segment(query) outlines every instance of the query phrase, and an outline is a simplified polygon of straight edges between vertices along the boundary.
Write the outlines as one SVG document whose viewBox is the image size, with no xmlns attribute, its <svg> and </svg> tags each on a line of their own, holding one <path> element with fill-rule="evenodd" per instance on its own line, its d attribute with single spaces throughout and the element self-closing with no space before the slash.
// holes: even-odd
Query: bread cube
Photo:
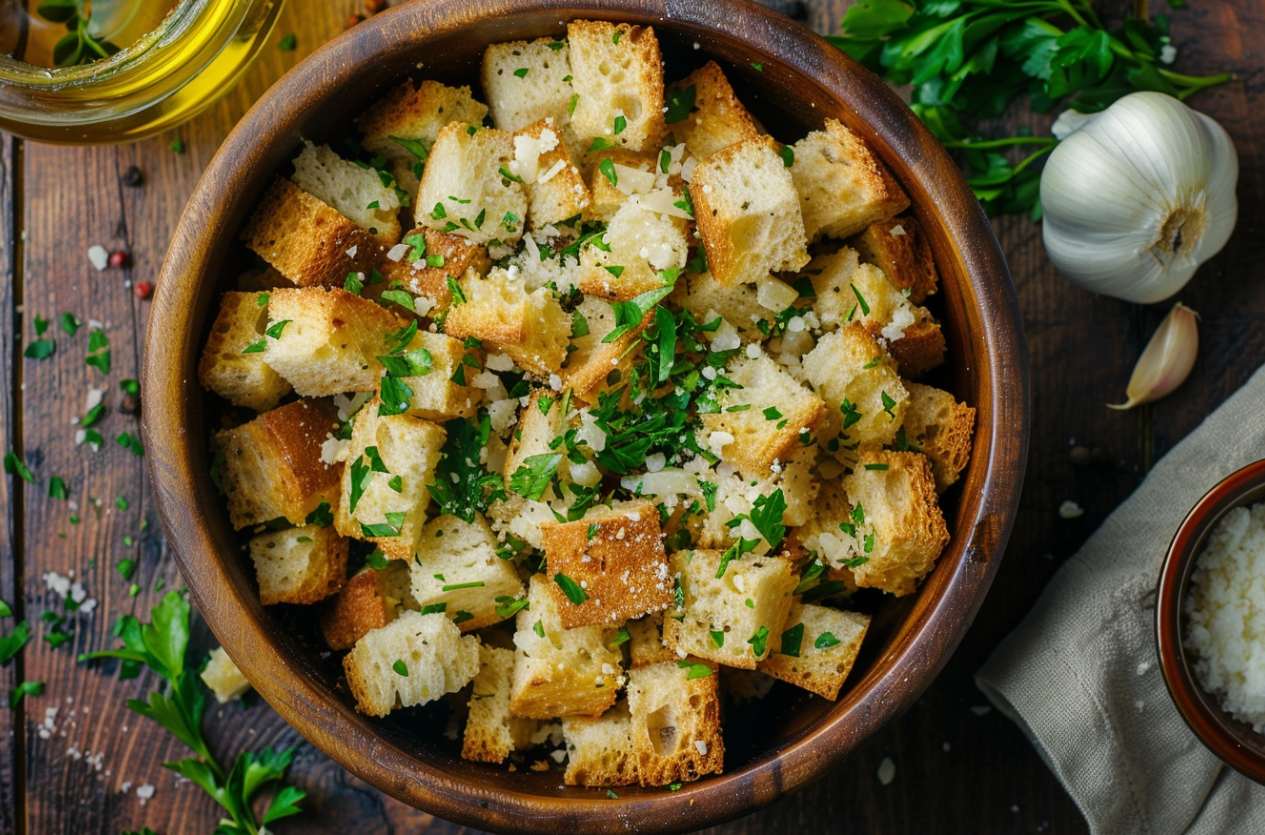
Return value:
<svg viewBox="0 0 1265 835">
<path fill-rule="evenodd" d="M 304 148 L 293 162 L 295 170 L 292 179 L 298 186 L 370 232 L 380 243 L 389 246 L 399 241 L 402 231 L 398 216 L 400 201 L 394 189 L 384 185 L 377 171 L 344 159 L 326 145 L 317 146 L 304 139 Z"/>
<path fill-rule="evenodd" d="M 209 689 L 211 689 L 218 703 L 222 705 L 243 695 L 250 690 L 251 685 L 222 647 L 215 647 L 210 651 L 207 663 L 199 676 Z"/>
<path fill-rule="evenodd" d="M 909 405 L 902 425 L 908 445 L 921 451 L 930 459 L 938 492 L 942 492 L 955 483 L 969 462 L 976 409 L 960 402 L 949 392 L 913 382 L 904 382 L 909 394 Z"/>
<path fill-rule="evenodd" d="M 459 236 L 480 244 L 495 240 L 511 243 L 520 240 L 527 209 L 527 199 L 521 183 L 502 174 L 514 157 L 512 135 L 506 132 L 455 121 L 441 129 L 431 151 L 419 188 L 415 209 L 415 223 Z"/>
<path fill-rule="evenodd" d="M 459 690 L 472 680 L 479 671 L 479 642 L 475 636 L 463 636 L 450 620 L 438 614 L 424 615 L 407 610 L 389 624 L 371 631 L 359 640 L 343 661 L 349 689 L 356 700 L 356 711 L 375 717 L 385 716 L 397 707 L 422 705 Z M 398 665 L 406 674 L 396 671 Z"/>
<path fill-rule="evenodd" d="M 379 255 L 379 243 L 367 230 L 286 179 L 278 178 L 260 200 L 241 236 L 247 246 L 290 281 L 299 286 L 342 285 L 348 273 L 367 272 Z"/>
<path fill-rule="evenodd" d="M 373 154 L 385 157 L 389 160 L 398 183 L 412 197 L 416 195 L 420 177 L 419 170 L 425 163 L 397 139 L 420 142 L 427 150 L 433 145 L 440 129 L 451 122 L 481 124 L 488 111 L 486 106 L 474 100 L 468 86 L 453 88 L 429 79 L 415 85 L 411 78 L 380 99 L 355 120 L 362 134 L 362 146 Z"/>
<path fill-rule="evenodd" d="M 864 521 L 861 525 L 871 532 L 872 538 L 863 540 L 865 562 L 852 568 L 857 584 L 862 587 L 878 588 L 900 597 L 913 592 L 919 580 L 930 571 L 949 539 L 947 527 L 938 503 L 930 460 L 920 453 L 862 449 L 858 467 L 844 479 L 844 488 L 852 504 L 863 509 Z"/>
<path fill-rule="evenodd" d="M 783 635 L 782 652 L 772 654 L 757 667 L 762 672 L 815 693 L 831 701 L 835 701 L 843 684 L 854 664 L 870 622 L 868 615 L 813 604 L 803 605 L 795 603 L 791 609 Z M 787 633 L 792 631 L 800 637 L 796 654 L 785 654 L 788 647 Z"/>
<path fill-rule="evenodd" d="M 512 716 L 510 712 L 510 688 L 515 660 L 514 650 L 481 645 L 479 649 L 480 669 L 474 679 L 463 736 L 462 758 L 473 761 L 501 763 L 514 751 L 529 747 L 532 734 L 535 729 L 535 721 Z"/>
<path fill-rule="evenodd" d="M 527 191 L 528 205 L 527 217 L 532 229 L 540 229 L 581 215 L 587 211 L 591 203 L 589 190 L 563 139 L 562 123 L 551 118 L 544 118 L 530 124 L 514 134 L 514 158 L 508 169 L 522 179 Z"/>
<path fill-rule="evenodd" d="M 263 533 L 249 540 L 248 549 L 256 570 L 261 602 L 265 606 L 278 603 L 311 604 L 324 599 L 337 592 L 345 581 L 349 542 L 330 528 L 313 524 L 300 527 Z"/>
<path fill-rule="evenodd" d="M 562 456 L 558 464 L 558 475 L 561 480 L 566 480 L 570 461 L 562 454 L 566 451 L 556 442 L 565 432 L 565 416 L 558 402 L 559 394 L 545 388 L 534 388 L 530 394 L 528 403 L 520 409 L 518 421 L 511 437 L 502 472 L 504 482 L 508 486 L 515 473 L 526 464 L 527 459 L 540 455 L 555 454 Z M 543 493 L 543 499 L 557 498 L 557 492 L 551 488 Z"/>
<path fill-rule="evenodd" d="M 369 631 L 384 626 L 396 617 L 403 603 L 409 596 L 409 572 L 407 562 L 392 559 L 382 570 L 367 566 L 347 580 L 339 592 L 322 610 L 320 625 L 324 639 L 331 650 L 337 651 L 349 649 Z"/>
<path fill-rule="evenodd" d="M 387 352 L 386 336 L 402 328 L 404 321 L 373 302 L 354 295 L 339 287 L 282 289 L 271 291 L 268 307 L 271 330 L 279 330 L 278 335 L 266 337 L 263 355 L 265 362 L 290 383 L 301 396 L 308 397 L 376 390 L 383 367 L 376 357 Z"/>
<path fill-rule="evenodd" d="M 718 673 L 714 668 L 709 675 L 690 678 L 694 666 L 680 667 L 674 660 L 630 670 L 627 690 L 631 721 L 632 745 L 638 759 L 637 777 L 642 786 L 665 786 L 673 782 L 694 780 L 704 775 L 722 773 L 724 746 L 721 730 Z"/>
<path fill-rule="evenodd" d="M 915 377 L 943 363 L 946 349 L 945 338 L 940 324 L 934 321 L 924 307 L 914 308 L 914 313 L 922 317 L 905 326 L 899 339 L 889 342 L 889 350 L 892 356 L 897 362 L 902 373 L 908 376 Z"/>
<path fill-rule="evenodd" d="M 545 523 L 542 530 L 548 577 L 552 584 L 550 591 L 564 629 L 593 625 L 618 625 L 630 619 L 667 608 L 673 599 L 673 590 L 662 540 L 657 507 L 648 500 L 632 500 L 616 508 L 596 507 L 578 521 Z M 585 597 L 578 604 L 562 588 L 563 578 L 569 579 L 571 589 L 578 588 Z"/>
<path fill-rule="evenodd" d="M 938 274 L 930 247 L 920 223 L 913 215 L 902 215 L 873 223 L 849 242 L 864 260 L 881 268 L 891 283 L 900 290 L 908 290 L 910 303 L 919 304 L 938 290 Z"/>
<path fill-rule="evenodd" d="M 870 531 L 860 521 L 864 519 L 864 508 L 853 518 L 854 508 L 843 488 L 843 481 L 839 478 L 823 479 L 810 515 L 802 526 L 798 527 L 794 533 L 805 549 L 814 553 L 832 571 L 839 569 L 847 572 L 851 589 L 855 591 L 855 578 L 851 577 L 851 570 L 846 568 L 848 564 L 864 557 L 864 538 Z"/>
<path fill-rule="evenodd" d="M 433 304 L 430 314 L 447 309 L 451 305 L 452 296 L 449 279 L 457 280 L 471 269 L 482 276 L 490 269 L 491 264 L 486 247 L 462 237 L 426 227 L 418 227 L 405 234 L 406 239 L 421 233 L 425 244 L 425 256 L 415 260 L 409 258 L 416 248 L 408 244 L 401 244 L 389 250 L 379 266 L 383 279 L 380 285 L 371 285 L 365 288 L 365 295 L 399 285 L 416 296 L 423 296 Z"/>
<path fill-rule="evenodd" d="M 666 662 L 676 662 L 678 658 L 677 654 L 667 646 L 663 638 L 664 620 L 664 612 L 656 612 L 637 619 L 628 621 L 624 626 L 628 633 L 629 661 L 630 669 Z"/>
<path fill-rule="evenodd" d="M 586 296 L 573 312 L 573 332 L 571 344 L 577 349 L 570 353 L 562 375 L 564 382 L 583 403 L 595 403 L 599 394 L 609 389 L 612 384 L 607 381 L 613 377 L 624 381 L 629 370 L 641 357 L 638 349 L 642 332 L 654 320 L 654 310 L 648 311 L 641 323 L 610 342 L 602 342 L 616 328 L 617 322 L 611 303 L 595 296 Z M 580 334 L 577 329 L 587 331 Z"/>
<path fill-rule="evenodd" d="M 223 294 L 219 311 L 213 324 L 198 366 L 198 374 L 201 385 L 230 401 L 233 405 L 245 407 L 261 412 L 273 408 L 291 389 L 290 384 L 265 363 L 262 351 L 246 351 L 263 339 L 268 317 L 268 293 L 230 292 Z"/>
<path fill-rule="evenodd" d="M 523 281 L 512 279 L 504 269 L 494 268 L 485 278 L 468 271 L 459 284 L 466 301 L 456 300 L 445 321 L 445 332 L 457 338 L 477 337 L 490 347 L 508 353 L 522 369 L 545 375 L 558 373 L 566 357 L 565 347 L 570 332 L 571 316 L 565 312 L 548 288 L 542 287 L 530 292 Z"/>
<path fill-rule="evenodd" d="M 781 489 L 786 506 L 783 516 L 783 523 L 795 528 L 808 522 L 814 512 L 814 503 L 820 487 L 816 469 L 816 446 L 800 447 L 788 461 L 780 464 L 778 471 L 765 474 L 763 478 L 744 477 L 738 472 L 723 474 L 710 472 L 699 475 L 700 480 L 716 485 L 713 510 L 690 516 L 686 523 L 697 547 L 726 549 L 740 536 L 750 539 L 759 538 L 759 533 L 748 523 L 731 525 L 732 520 L 744 514 L 749 514 L 760 497 L 772 495 Z"/>
<path fill-rule="evenodd" d="M 593 246 L 585 247 L 580 254 L 581 268 L 579 286 L 584 293 L 614 300 L 627 301 L 647 292 L 662 288 L 665 283 L 664 270 L 679 270 L 686 265 L 689 249 L 684 220 L 646 208 L 639 197 L 632 197 L 622 204 L 611 219 L 603 237 L 609 251 Z"/>
<path fill-rule="evenodd" d="M 324 501 L 331 506 L 338 504 L 342 464 L 325 464 L 322 458 L 322 445 L 337 427 L 336 411 L 330 402 L 323 400 L 300 400 L 262 414 L 246 424 L 214 433 L 211 442 L 212 451 L 224 457 L 219 476 L 227 501 L 230 521 L 237 530 L 283 517 L 295 526 L 304 524 L 308 515 Z"/>
<path fill-rule="evenodd" d="M 818 438 L 832 452 L 861 445 L 889 444 L 894 440 L 908 406 L 908 394 L 900 379 L 893 361 L 860 323 L 852 323 L 821 338 L 814 349 L 802 359 L 809 382 L 826 405 L 826 418 Z"/>
<path fill-rule="evenodd" d="M 409 560 L 414 557 L 430 500 L 428 485 L 432 482 L 446 436 L 444 429 L 433 423 L 407 414 L 379 415 L 380 401 L 375 399 L 364 406 L 355 417 L 342 480 L 342 497 L 334 516 L 336 528 L 342 535 L 372 542 L 391 559 Z"/>
<path fill-rule="evenodd" d="M 470 385 L 460 384 L 457 380 L 471 381 L 479 371 L 463 363 L 468 352 L 462 341 L 451 336 L 420 329 L 404 351 L 404 356 L 416 360 L 423 368 L 429 363 L 429 372 L 423 375 L 400 377 L 400 381 L 412 392 L 406 414 L 441 423 L 457 417 L 468 418 L 475 416 L 483 399 L 483 391 Z"/>
<path fill-rule="evenodd" d="M 780 364 L 761 351 L 753 358 L 745 353 L 731 359 L 724 376 L 742 388 L 723 388 L 718 391 L 716 399 L 720 412 L 701 415 L 703 425 L 709 434 L 707 440 L 714 452 L 752 478 L 763 478 L 777 462 L 787 462 L 801 448 L 823 422 L 826 407 L 819 397 L 788 374 Z"/>
<path fill-rule="evenodd" d="M 532 575 L 529 588 L 530 605 L 518 613 L 514 640 L 517 649 L 510 710 L 514 716 L 537 718 L 601 715 L 614 704 L 620 682 L 622 660 L 619 653 L 609 648 L 601 627 L 589 626 L 567 629 L 563 627 L 550 588 L 551 583 L 540 574 Z"/>
<path fill-rule="evenodd" d="M 465 632 L 481 629 L 504 620 L 508 615 L 499 613 L 498 608 L 525 595 L 525 590 L 513 561 L 500 559 L 496 554 L 497 541 L 486 521 L 478 515 L 471 524 L 455 516 L 442 515 L 425 524 L 418 539 L 416 556 L 411 565 L 411 592 L 416 603 L 425 610 L 437 606 Z"/>
<path fill-rule="evenodd" d="M 896 215 L 908 208 L 909 200 L 895 179 L 863 140 L 837 120 L 827 118 L 823 130 L 813 132 L 794 144 L 794 163 L 790 169 L 800 198 L 804 228 L 809 239 L 814 241 L 822 237 L 845 238 L 863 231 L 868 226 Z"/>
<path fill-rule="evenodd" d="M 562 127 L 568 123 L 572 94 L 569 47 L 566 41 L 548 37 L 530 41 L 511 41 L 489 45 L 484 51 L 481 74 L 482 86 L 488 99 L 494 126 L 502 131 L 515 132 L 543 119 L 551 118 L 558 127 L 560 139 Z"/>
<path fill-rule="evenodd" d="M 723 576 L 717 577 L 723 559 L 721 550 L 678 551 L 670 557 L 670 565 L 683 595 L 684 607 L 669 607 L 664 618 L 664 640 L 672 650 L 730 666 L 751 669 L 780 647 L 781 636 L 797 580 L 789 561 L 780 557 L 747 555 L 727 564 Z"/>
<path fill-rule="evenodd" d="M 762 341 L 766 338 L 766 331 L 761 331 L 761 322 L 770 333 L 776 311 L 760 304 L 758 290 L 760 284 L 725 285 L 717 282 L 710 272 L 700 274 L 682 275 L 677 281 L 671 300 L 692 313 L 699 323 L 708 323 L 718 314 L 735 329 L 743 342 Z M 718 335 L 718 331 L 712 335 L 713 339 Z M 769 277 L 768 281 L 778 281 Z"/>
<path fill-rule="evenodd" d="M 752 116 L 737 98 L 719 66 L 713 60 L 708 62 L 671 88 L 684 91 L 694 87 L 694 108 L 685 120 L 667 125 L 678 142 L 684 142 L 691 154 L 703 161 L 719 150 L 741 141 L 758 138 L 761 134 Z"/>
<path fill-rule="evenodd" d="M 576 104 L 570 118 L 575 134 L 585 143 L 600 137 L 615 145 L 637 151 L 652 149 L 664 133 L 662 59 L 653 28 L 598 21 L 572 21 L 568 25 L 569 58 Z M 618 130 L 621 117 L 625 126 Z"/>
<path fill-rule="evenodd" d="M 570 716 L 563 719 L 563 731 L 568 758 L 563 780 L 565 785 L 592 787 L 635 785 L 638 781 L 639 759 L 633 747 L 631 714 L 626 700 L 620 700 L 614 707 L 599 716 L 593 717 Z"/>
<path fill-rule="evenodd" d="M 657 156 L 651 151 L 639 152 L 621 148 L 612 148 L 594 151 L 586 156 L 586 163 L 591 201 L 589 212 L 593 218 L 609 223 L 619 209 L 634 192 L 634 184 L 640 190 L 636 193 L 648 193 L 656 182 Z M 614 183 L 601 169 L 601 164 L 609 158 L 616 174 Z"/>
<path fill-rule="evenodd" d="M 549 501 L 528 500 L 521 496 L 510 492 L 507 499 L 494 502 L 488 509 L 487 519 L 499 538 L 513 536 L 525 542 L 533 548 L 539 550 L 544 549 L 540 526 L 548 521 L 556 521 L 554 506 L 558 507 L 558 512 L 565 512 L 567 506 L 555 497 L 552 491 L 548 491 Z M 559 467 L 560 471 L 566 463 L 565 457 Z"/>
<path fill-rule="evenodd" d="M 695 167 L 690 187 L 699 231 L 705 246 L 709 266 L 715 280 L 724 285 L 752 283 L 765 278 L 771 272 L 798 270 L 809 262 L 804 226 L 799 209 L 799 198 L 790 173 L 771 138 L 745 140 L 722 149 Z"/>
</svg>

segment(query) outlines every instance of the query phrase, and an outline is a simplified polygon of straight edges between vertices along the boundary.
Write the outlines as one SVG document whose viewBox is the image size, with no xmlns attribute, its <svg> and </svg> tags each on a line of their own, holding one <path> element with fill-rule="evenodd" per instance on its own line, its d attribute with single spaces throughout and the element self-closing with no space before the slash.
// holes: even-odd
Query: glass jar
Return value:
<svg viewBox="0 0 1265 835">
<path fill-rule="evenodd" d="M 0 55 L 0 128 L 28 139 L 63 144 L 91 144 L 131 141 L 165 131 L 202 112 L 231 86 L 269 40 L 284 0 L 181 0 L 155 29 L 108 58 L 77 66 L 48 69 Z"/>
</svg>

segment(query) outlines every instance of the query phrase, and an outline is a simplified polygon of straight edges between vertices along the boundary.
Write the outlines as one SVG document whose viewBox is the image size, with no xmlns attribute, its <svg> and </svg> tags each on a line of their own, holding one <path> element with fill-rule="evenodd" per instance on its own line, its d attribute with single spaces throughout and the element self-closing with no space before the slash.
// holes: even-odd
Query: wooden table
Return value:
<svg viewBox="0 0 1265 835">
<path fill-rule="evenodd" d="M 0 621 L 2 635 L 24 616 L 36 634 L 18 661 L 0 670 L 0 691 L 26 679 L 46 682 L 45 694 L 27 698 L 13 711 L 0 699 L 0 800 L 0 833 L 115 833 L 148 825 L 160 833 L 208 832 L 216 825 L 218 806 L 160 766 L 185 752 L 171 736 L 124 706 L 153 687 L 149 678 L 124 682 L 74 660 L 77 654 L 116 645 L 109 628 L 121 613 L 146 614 L 167 587 L 181 584 L 152 507 L 142 460 L 113 441 L 122 432 L 138 432 L 138 418 L 124 410 L 118 380 L 138 377 L 149 303 L 134 297 L 131 282 L 154 281 L 180 211 L 220 141 L 258 95 L 296 61 L 345 26 L 357 0 L 291 0 L 276 34 L 297 33 L 297 51 L 266 50 L 254 70 L 212 109 L 179 130 L 186 151 L 172 151 L 174 134 L 122 147 L 60 148 L 2 138 L 0 148 L 0 313 L 13 323 L 14 337 L 0 341 L 0 448 L 19 452 L 38 476 L 34 486 L 8 476 L 0 480 L 0 505 L 11 509 L 0 525 L 0 599 L 14 603 L 16 618 Z M 1120 400 L 1134 359 L 1169 306 L 1138 307 L 1077 291 L 1054 273 L 1043 252 L 1038 225 L 1013 217 L 996 224 L 1018 288 L 1031 348 L 1034 422 L 1026 488 L 1006 558 L 977 621 L 939 679 L 916 705 L 822 781 L 765 811 L 710 831 L 715 833 L 852 831 L 974 833 L 1085 831 L 1083 818 L 1017 728 L 985 705 L 972 676 L 1000 639 L 1021 620 L 1057 568 L 1139 483 L 1150 466 L 1246 380 L 1265 356 L 1265 283 L 1258 280 L 1264 257 L 1265 136 L 1251 104 L 1265 94 L 1261 55 L 1252 46 L 1265 44 L 1265 21 L 1255 0 L 1198 0 L 1173 16 L 1181 69 L 1190 73 L 1235 71 L 1241 81 L 1200 95 L 1193 103 L 1222 122 L 1237 142 L 1242 167 L 1238 232 L 1230 244 L 1178 298 L 1201 313 L 1202 352 L 1193 376 L 1174 397 L 1131 412 L 1109 412 L 1103 404 Z M 297 736 L 263 702 L 210 709 L 207 734 L 222 759 L 247 746 L 299 745 L 290 779 L 309 792 L 305 814 L 279 827 L 280 832 L 418 832 L 436 835 L 468 831 L 406 807 L 351 776 Z M 97 606 L 91 613 L 70 613 L 63 629 L 74 637 L 56 650 L 45 641 L 44 612 L 63 614 L 64 602 L 45 586 L 49 571 L 80 581 Z M 56 324 L 62 312 L 102 323 L 111 340 L 113 370 L 107 383 L 85 363 L 87 328 L 70 338 Z M 92 386 L 106 388 L 101 451 L 74 446 L 75 424 Z M 849 0 L 811 0 L 799 8 L 810 26 L 822 33 L 835 31 Z M 37 315 L 49 320 L 59 350 L 41 361 L 21 357 Z M 97 273 L 85 255 L 93 243 L 130 252 L 130 268 Z M 1022 109 L 1005 126 L 1045 130 L 1049 122 Z M 75 505 L 47 497 L 48 477 L 64 477 Z M 114 566 L 124 557 L 138 562 L 136 597 Z M 896 763 L 896 780 L 884 788 L 875 775 L 885 756 Z M 1087 511 L 1080 519 L 1063 520 L 1057 508 L 1072 499 Z M 143 187 L 125 185 L 122 177 L 133 164 L 145 172 Z M 212 642 L 201 624 L 195 636 L 200 650 Z M 156 787 L 147 803 L 136 794 L 142 784 Z"/>
</svg>

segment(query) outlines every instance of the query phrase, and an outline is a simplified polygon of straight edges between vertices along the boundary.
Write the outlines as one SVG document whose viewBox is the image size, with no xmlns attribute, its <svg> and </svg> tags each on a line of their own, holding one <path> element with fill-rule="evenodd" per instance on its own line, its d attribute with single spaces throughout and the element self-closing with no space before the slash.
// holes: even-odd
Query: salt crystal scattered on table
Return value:
<svg viewBox="0 0 1265 835">
<path fill-rule="evenodd" d="M 109 253 L 103 246 L 97 245 L 93 245 L 88 249 L 87 256 L 90 262 L 95 269 L 99 271 L 103 271 L 107 268 L 109 261 Z"/>
<path fill-rule="evenodd" d="M 144 784 L 136 788 L 136 794 L 139 799 L 142 806 L 150 799 L 154 796 L 155 788 L 152 784 Z"/>
<path fill-rule="evenodd" d="M 885 757 L 881 762 L 878 769 L 878 779 L 883 786 L 887 786 L 893 782 L 896 770 L 896 766 L 893 760 L 889 757 Z"/>
<path fill-rule="evenodd" d="M 1084 510 L 1075 501 L 1067 500 L 1060 505 L 1058 512 L 1060 517 L 1067 520 L 1078 518 L 1084 514 Z"/>
</svg>

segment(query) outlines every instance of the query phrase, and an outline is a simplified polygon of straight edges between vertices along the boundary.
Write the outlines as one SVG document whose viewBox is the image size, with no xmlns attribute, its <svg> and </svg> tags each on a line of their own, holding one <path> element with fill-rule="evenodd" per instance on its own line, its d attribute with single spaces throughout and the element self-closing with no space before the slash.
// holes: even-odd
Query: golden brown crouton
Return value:
<svg viewBox="0 0 1265 835">
<path fill-rule="evenodd" d="M 694 108 L 685 120 L 667 126 L 678 142 L 684 142 L 691 153 L 701 161 L 722 149 L 740 141 L 757 138 L 761 135 L 752 116 L 738 99 L 720 67 L 713 60 L 672 86 L 672 90 L 685 90 L 694 87 Z"/>
<path fill-rule="evenodd" d="M 528 203 L 521 182 L 503 175 L 514 155 L 512 135 L 506 132 L 455 121 L 441 129 L 433 146 L 421 181 L 415 206 L 414 223 L 459 236 L 480 244 L 495 240 L 513 244 L 521 238 Z"/>
<path fill-rule="evenodd" d="M 406 611 L 389 624 L 365 634 L 343 660 L 348 686 L 356 702 L 356 710 L 369 716 L 384 717 L 396 708 L 425 704 L 459 690 L 472 680 L 479 671 L 479 642 L 475 636 L 463 636 L 447 618 L 437 614 L 427 615 Z"/>
<path fill-rule="evenodd" d="M 629 634 L 629 645 L 630 668 L 642 667 L 667 661 L 675 663 L 678 659 L 677 654 L 667 646 L 663 638 L 664 612 L 657 612 L 629 622 L 624 626 Z"/>
<path fill-rule="evenodd" d="M 956 481 L 969 462 L 976 409 L 957 401 L 951 393 L 918 383 L 906 382 L 905 386 L 909 392 L 910 404 L 904 418 L 903 427 L 907 443 L 925 453 L 931 461 L 938 492 L 943 492 Z"/>
<path fill-rule="evenodd" d="M 515 564 L 497 556 L 497 542 L 487 522 L 478 514 L 470 524 L 455 516 L 441 515 L 427 523 L 419 535 L 416 556 L 411 564 L 411 591 L 413 599 L 423 611 L 438 610 L 454 621 L 464 633 L 481 629 L 504 620 L 517 610 L 512 604 L 526 595 Z"/>
<path fill-rule="evenodd" d="M 511 649 L 480 645 L 480 670 L 474 679 L 463 737 L 462 758 L 473 761 L 502 763 L 512 751 L 528 747 L 536 721 L 512 716 L 509 709 L 509 697 L 516 653 Z"/>
<path fill-rule="evenodd" d="M 591 198 L 583 177 L 564 142 L 561 124 L 550 118 L 544 118 L 530 124 L 514 134 L 514 159 L 508 169 L 523 180 L 528 196 L 527 218 L 532 229 L 538 229 L 582 215 L 590 208 Z"/>
<path fill-rule="evenodd" d="M 247 350 L 263 340 L 267 321 L 268 293 L 226 292 L 222 298 L 220 308 L 203 351 L 198 368 L 199 380 L 203 387 L 213 391 L 237 406 L 242 406 L 262 412 L 272 408 L 291 390 L 291 385 L 265 363 L 262 350 Z"/>
<path fill-rule="evenodd" d="M 637 776 L 641 786 L 664 786 L 674 782 L 695 780 L 704 775 L 722 773 L 724 744 L 721 731 L 718 674 L 714 666 L 707 675 L 699 675 L 710 665 L 691 663 L 683 668 L 675 660 L 630 670 L 627 690 L 631 721 L 631 739 L 638 761 Z"/>
<path fill-rule="evenodd" d="M 870 616 L 814 604 L 802 605 L 795 602 L 788 616 L 783 634 L 781 651 L 772 654 L 758 665 L 760 671 L 834 701 L 854 664 L 870 622 Z M 793 643 L 795 652 L 789 652 Z"/>
<path fill-rule="evenodd" d="M 335 651 L 349 649 L 368 632 L 385 625 L 395 618 L 407 594 L 408 580 L 408 568 L 406 562 L 392 560 L 381 570 L 367 566 L 347 580 L 339 592 L 323 609 L 320 620 L 322 633 L 329 648 Z"/>
<path fill-rule="evenodd" d="M 908 394 L 901 382 L 895 364 L 862 324 L 852 323 L 821 338 L 814 349 L 803 358 L 803 366 L 809 381 L 826 406 L 826 418 L 819 438 L 831 452 L 860 445 L 892 443 L 908 406 Z"/>
<path fill-rule="evenodd" d="M 565 40 L 547 37 L 531 41 L 510 41 L 488 45 L 484 52 L 481 73 L 482 87 L 488 99 L 494 126 L 502 131 L 515 132 L 543 119 L 551 118 L 558 127 L 560 139 L 563 127 L 567 124 L 572 95 L 569 47 Z"/>
<path fill-rule="evenodd" d="M 599 21 L 573 21 L 568 24 L 569 55 L 575 103 L 570 123 L 580 139 L 586 142 L 600 137 L 616 145 L 639 151 L 652 148 L 664 133 L 662 59 L 653 28 Z"/>
<path fill-rule="evenodd" d="M 434 304 L 428 314 L 433 315 L 448 308 L 452 297 L 449 279 L 456 280 L 472 269 L 482 276 L 492 266 L 485 246 L 462 237 L 426 227 L 418 227 L 405 234 L 406 239 L 422 234 L 425 245 L 422 257 L 415 259 L 410 258 L 418 247 L 396 247 L 389 251 L 379 267 L 384 280 L 378 284 L 366 286 L 365 296 L 393 287 L 397 281 L 412 294 L 428 298 Z"/>
<path fill-rule="evenodd" d="M 608 380 L 613 376 L 623 381 L 627 372 L 638 360 L 641 334 L 654 318 L 654 309 L 648 311 L 640 324 L 609 342 L 602 342 L 616 327 L 617 323 L 612 304 L 598 297 L 586 296 L 573 313 L 573 325 L 572 344 L 576 349 L 569 354 L 562 374 L 565 385 L 571 388 L 576 398 L 585 403 L 596 403 L 598 395 L 610 387 Z"/>
<path fill-rule="evenodd" d="M 908 207 L 910 201 L 894 178 L 864 141 L 837 120 L 826 118 L 823 130 L 812 132 L 794 145 L 794 161 L 791 172 L 800 197 L 804 228 L 810 241 L 825 236 L 842 239 L 858 233 L 870 225 L 896 215 Z"/>
<path fill-rule="evenodd" d="M 344 583 L 348 553 L 348 542 L 331 528 L 314 525 L 304 526 L 278 531 L 269 531 L 252 538 L 247 546 L 256 570 L 261 603 L 266 606 L 278 603 L 313 604 L 337 592 Z"/>
<path fill-rule="evenodd" d="M 566 355 L 566 341 L 570 331 L 571 319 L 547 287 L 529 291 L 522 280 L 512 280 L 505 270 L 494 268 L 485 278 L 469 271 L 459 284 L 465 300 L 456 299 L 445 321 L 445 332 L 457 338 L 476 337 L 492 348 L 498 348 L 511 356 L 520 367 L 544 375 L 555 374 L 560 370 Z"/>
<path fill-rule="evenodd" d="M 564 784 L 590 787 L 635 785 L 638 781 L 639 760 L 632 743 L 632 725 L 631 714 L 626 700 L 621 700 L 610 709 L 596 717 L 569 716 L 563 719 L 563 730 L 567 751 L 567 767 L 563 778 Z"/>
<path fill-rule="evenodd" d="M 902 215 L 873 223 L 849 242 L 864 260 L 881 268 L 893 284 L 900 290 L 909 290 L 909 300 L 917 305 L 937 291 L 938 275 L 930 247 L 921 225 L 913 215 Z"/>
<path fill-rule="evenodd" d="M 608 223 L 630 195 L 630 191 L 619 189 L 616 184 L 620 181 L 617 174 L 613 184 L 608 175 L 601 170 L 601 165 L 606 159 L 611 161 L 613 171 L 617 171 L 614 166 L 653 175 L 658 160 L 653 152 L 638 152 L 620 148 L 612 148 L 595 151 L 587 155 L 586 162 L 591 203 L 589 211 L 592 217 Z"/>
</svg>

